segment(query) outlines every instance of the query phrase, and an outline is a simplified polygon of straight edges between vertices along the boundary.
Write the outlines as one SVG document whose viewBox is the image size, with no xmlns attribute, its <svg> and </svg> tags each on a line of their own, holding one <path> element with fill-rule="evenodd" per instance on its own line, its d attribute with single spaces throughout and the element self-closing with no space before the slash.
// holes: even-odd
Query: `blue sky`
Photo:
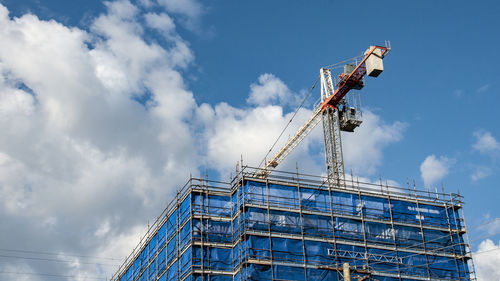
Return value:
<svg viewBox="0 0 500 281">
<path fill-rule="evenodd" d="M 498 34 L 500 6 L 496 1 L 383 1 L 362 3 L 354 1 L 174 1 L 170 0 L 112 1 L 107 4 L 97 1 L 0 0 L 9 13 L 0 23 L 4 47 L 0 51 L 1 88 L 4 139 L 0 145 L 0 162 L 6 172 L 0 176 L 0 197 L 5 198 L 5 220 L 14 232 L 29 232 L 33 229 L 15 225 L 42 219 L 55 231 L 66 228 L 79 237 L 92 232 L 104 241 L 112 241 L 124 232 L 131 239 L 144 230 L 145 221 L 159 214 L 167 199 L 189 176 L 208 169 L 211 177 L 226 178 L 241 154 L 251 163 L 261 159 L 301 98 L 318 76 L 320 67 L 359 55 L 370 45 L 391 41 L 392 51 L 385 60 L 385 71 L 378 79 L 369 79 L 361 94 L 366 119 L 359 131 L 360 136 L 345 137 L 346 168 L 355 170 L 359 176 L 372 180 L 382 177 L 403 185 L 409 178 L 419 185 L 444 186 L 448 192 L 460 191 L 465 197 L 465 214 L 469 226 L 479 225 L 500 217 L 500 162 L 499 60 L 496 54 L 500 41 Z M 104 216 L 102 221 L 89 218 L 56 198 L 40 213 L 21 214 L 25 208 L 39 206 L 37 199 L 45 190 L 64 195 L 64 190 L 52 189 L 53 184 L 72 189 L 90 201 L 100 194 L 99 187 L 108 186 L 110 190 L 95 208 Z M 324 172 L 320 130 L 316 130 L 283 167 L 292 167 L 297 159 L 303 159 L 304 169 L 319 174 Z M 51 231 L 44 231 L 40 241 L 49 245 L 49 250 L 36 243 L 27 247 L 54 252 L 120 256 L 116 249 L 98 244 L 69 246 L 51 237 Z M 469 231 L 474 251 L 499 246 L 500 222 L 496 221 Z M 500 273 L 483 260 L 478 260 L 483 280 L 500 277 Z M 66 223 L 58 211 L 65 210 L 81 218 L 86 227 Z M 28 32 L 29 27 L 38 31 L 31 41 L 18 40 L 13 31 Z M 39 265 L 16 263 L 10 267 L 43 272 Z M 263 103 L 251 102 L 251 94 L 273 96 Z M 122 192 L 133 194 L 119 196 L 126 204 L 143 206 L 122 208 L 114 199 Z M 81 168 L 110 175 L 91 179 Z M 294 128 L 307 119 L 309 111 L 303 110 Z M 14 91 L 25 86 L 31 89 L 30 97 Z M 113 177 L 131 176 L 126 185 Z M 498 250 L 487 259 L 500 261 Z M 67 75 L 59 75 L 60 69 L 71 69 Z M 316 90 L 309 106 L 320 96 Z M 94 275 L 107 273 L 86 269 Z M 85 89 L 71 79 L 90 86 Z M 61 92 L 51 91 L 62 83 Z M 53 73 L 42 73 L 51 66 Z M 90 184 L 97 190 L 88 192 Z M 67 178 L 56 174 L 68 173 Z"/>
</svg>

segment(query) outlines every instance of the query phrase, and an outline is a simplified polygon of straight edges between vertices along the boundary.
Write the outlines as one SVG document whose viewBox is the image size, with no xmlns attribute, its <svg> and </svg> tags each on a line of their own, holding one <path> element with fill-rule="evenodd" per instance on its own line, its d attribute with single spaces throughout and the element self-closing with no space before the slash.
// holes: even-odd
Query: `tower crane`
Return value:
<svg viewBox="0 0 500 281">
<path fill-rule="evenodd" d="M 326 168 L 328 181 L 339 186 L 340 186 L 344 178 L 344 168 L 341 135 L 340 131 L 344 131 L 353 132 L 361 123 L 360 115 L 356 108 L 349 105 L 346 96 L 350 90 L 355 89 L 359 90 L 363 88 L 365 75 L 376 77 L 383 71 L 383 59 L 391 49 L 388 41 L 385 46 L 370 46 L 364 53 L 359 62 L 349 63 L 344 65 L 344 72 L 337 77 L 335 86 L 332 77 L 332 67 L 325 67 L 320 69 L 321 91 L 321 102 L 314 110 L 313 114 L 308 120 L 269 161 L 265 161 L 264 166 L 258 170 L 256 176 L 261 177 L 267 177 L 293 150 L 312 130 L 322 119 L 323 127 Z"/>
</svg>

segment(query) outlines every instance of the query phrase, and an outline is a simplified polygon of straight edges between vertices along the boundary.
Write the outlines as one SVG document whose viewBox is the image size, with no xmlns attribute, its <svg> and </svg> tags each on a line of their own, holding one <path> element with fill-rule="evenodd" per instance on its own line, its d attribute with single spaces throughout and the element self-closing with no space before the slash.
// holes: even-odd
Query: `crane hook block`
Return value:
<svg viewBox="0 0 500 281">
<path fill-rule="evenodd" d="M 380 73 L 384 72 L 383 71 L 383 60 L 382 53 L 381 49 L 377 48 L 374 46 L 370 46 L 370 48 L 366 50 L 364 54 L 370 56 L 366 59 L 365 63 L 366 67 L 367 75 L 373 77 L 378 77 Z"/>
</svg>

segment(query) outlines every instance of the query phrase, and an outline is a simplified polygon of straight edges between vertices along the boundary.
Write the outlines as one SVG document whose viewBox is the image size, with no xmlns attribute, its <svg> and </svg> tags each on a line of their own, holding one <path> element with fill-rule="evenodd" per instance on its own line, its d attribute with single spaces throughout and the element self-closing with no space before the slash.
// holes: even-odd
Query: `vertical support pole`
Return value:
<svg viewBox="0 0 500 281">
<path fill-rule="evenodd" d="M 449 207 L 445 200 L 444 204 L 446 215 L 447 216 L 448 228 L 451 244 L 451 246 L 453 254 L 458 276 L 460 277 L 460 267 L 458 261 L 458 257 L 455 249 L 456 243 L 459 243 L 459 241 L 455 242 L 454 236 L 453 234 L 454 230 L 452 227 L 452 221 L 449 215 L 449 211 L 450 207 L 453 213 L 454 211 L 453 203 L 452 201 Z"/>
<path fill-rule="evenodd" d="M 393 244 L 395 249 L 396 261 L 397 265 L 398 279 L 402 280 L 401 274 L 401 270 L 402 260 L 399 256 L 399 248 L 398 250 L 396 231 L 394 223 L 394 217 L 392 207 L 391 196 L 389 192 L 389 188 L 387 183 L 386 181 L 386 186 L 387 198 L 389 206 L 389 210 L 391 223 L 393 240 Z"/>
<path fill-rule="evenodd" d="M 368 250 L 367 240 L 366 225 L 365 216 L 364 218 L 365 208 L 364 203 L 362 199 L 359 182 L 359 178 L 358 180 L 358 193 L 360 220 L 361 218 L 361 230 L 363 234 L 363 240 L 364 248 L 365 252 L 364 255 L 366 262 L 366 267 L 370 269 L 370 260 Z"/>
<path fill-rule="evenodd" d="M 476 272 L 475 268 L 474 261 L 472 258 L 472 254 L 470 248 L 470 242 L 466 224 L 464 212 L 463 208 L 461 208 L 462 215 L 464 227 L 465 234 L 467 241 L 467 246 L 466 250 L 465 255 L 470 255 L 471 267 L 472 267 L 472 271 L 473 272 L 469 272 L 468 276 L 466 280 L 477 280 L 476 277 Z M 463 261 L 464 262 L 466 267 L 468 268 L 468 261 L 467 261 L 464 256 Z M 471 273 L 472 273 L 473 278 L 470 278 Z"/>
<path fill-rule="evenodd" d="M 334 249 L 333 249 L 335 257 L 335 267 L 339 268 L 340 264 L 340 256 L 338 251 L 336 233 L 336 225 L 334 213 L 334 208 L 333 204 L 334 200 L 333 190 L 332 186 L 330 182 L 331 178 L 327 177 L 328 186 L 329 200 L 329 205 L 331 222 L 332 232 L 333 243 Z M 337 277 L 337 279 L 340 279 L 340 274 L 338 270 L 336 271 Z M 326 269 L 325 272 L 327 272 Z"/>
<path fill-rule="evenodd" d="M 269 244 L 270 262 L 272 278 L 272 280 L 275 280 L 275 272 L 273 264 L 274 259 L 273 250 L 272 236 L 271 233 L 272 232 L 271 228 L 272 224 L 271 225 L 270 206 L 270 196 L 269 179 L 270 178 L 266 177 L 266 181 L 267 201 L 267 205 L 268 225 L 268 234 Z"/>
<path fill-rule="evenodd" d="M 176 256 L 177 262 L 177 277 L 179 280 L 181 276 L 180 249 L 180 245 L 179 240 L 180 228 L 179 230 L 180 225 L 179 220 L 180 222 L 180 204 L 181 206 L 179 192 L 178 190 L 176 197 L 177 206 L 176 219 L 176 227 L 175 242 L 177 254 Z M 192 179 L 190 179 L 190 183 L 188 184 L 192 185 Z"/>
<path fill-rule="evenodd" d="M 427 249 L 426 241 L 424 233 L 424 230 L 422 222 L 422 215 L 420 211 L 420 205 L 418 195 L 415 184 L 413 181 L 413 185 L 415 197 L 417 208 L 417 212 L 419 220 L 419 223 L 422 240 L 422 243 L 424 250 L 427 270 L 428 276 L 426 277 L 431 278 L 431 272 L 429 259 Z"/>
<path fill-rule="evenodd" d="M 298 169 L 298 165 L 296 162 L 296 176 L 298 197 L 299 211 L 299 220 L 301 232 L 302 247 L 303 257 L 304 277 L 306 278 L 303 280 L 308 280 L 307 270 L 306 263 L 306 251 L 305 240 L 304 227 L 304 223 L 302 201 L 302 194 L 300 184 L 299 173 Z"/>
<path fill-rule="evenodd" d="M 343 264 L 343 269 L 344 281 L 351 281 L 350 269 L 349 262 L 348 264 L 347 262 Z"/>
</svg>

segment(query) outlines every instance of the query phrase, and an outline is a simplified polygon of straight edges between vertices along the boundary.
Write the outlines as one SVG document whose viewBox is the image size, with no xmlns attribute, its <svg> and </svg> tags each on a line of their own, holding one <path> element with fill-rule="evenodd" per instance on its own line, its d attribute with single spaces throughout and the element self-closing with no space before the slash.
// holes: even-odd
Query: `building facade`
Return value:
<svg viewBox="0 0 500 281">
<path fill-rule="evenodd" d="M 411 188 L 397 188 L 381 184 L 363 183 L 352 180 L 334 184 L 328 182 L 325 178 L 295 173 L 275 172 L 265 179 L 258 177 L 255 169 L 244 167 L 230 183 L 218 182 L 191 178 L 151 227 L 144 238 L 113 277 L 112 281 L 188 280 L 343 280 L 342 265 L 349 262 L 352 280 L 475 280 L 462 209 L 462 197 L 457 194 L 432 193 Z"/>
</svg>

